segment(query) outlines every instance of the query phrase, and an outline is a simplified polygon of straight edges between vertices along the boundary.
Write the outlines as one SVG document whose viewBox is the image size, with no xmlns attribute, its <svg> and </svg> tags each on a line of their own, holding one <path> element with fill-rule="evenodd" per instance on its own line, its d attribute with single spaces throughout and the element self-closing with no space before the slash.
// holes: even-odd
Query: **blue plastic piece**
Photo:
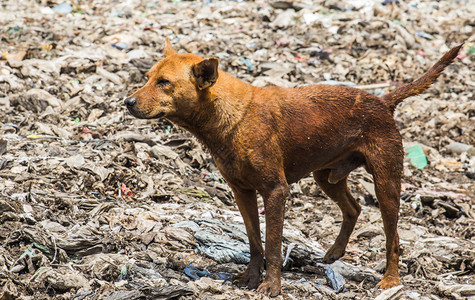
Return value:
<svg viewBox="0 0 475 300">
<path fill-rule="evenodd" d="M 253 72 L 254 70 L 254 66 L 251 60 L 250 60 L 246 58 L 241 57 L 240 60 L 242 62 L 246 65 L 250 72 Z"/>
<path fill-rule="evenodd" d="M 232 275 L 232 274 L 222 272 L 210 273 L 209 271 L 205 270 L 200 270 L 193 266 L 193 265 L 189 264 L 184 270 L 185 274 L 189 277 L 195 280 L 196 280 L 202 277 L 209 277 L 213 275 L 215 275 L 221 280 L 222 280 L 226 281 L 231 279 Z"/>
<path fill-rule="evenodd" d="M 185 274 L 191 278 L 195 280 L 196 280 L 202 277 L 208 276 L 211 274 L 206 270 L 202 271 L 190 264 L 184 270 Z"/>
<path fill-rule="evenodd" d="M 338 292 L 342 291 L 346 282 L 342 275 L 337 271 L 336 271 L 330 266 L 328 266 L 326 270 L 325 274 L 327 278 L 330 282 L 334 291 Z"/>
</svg>

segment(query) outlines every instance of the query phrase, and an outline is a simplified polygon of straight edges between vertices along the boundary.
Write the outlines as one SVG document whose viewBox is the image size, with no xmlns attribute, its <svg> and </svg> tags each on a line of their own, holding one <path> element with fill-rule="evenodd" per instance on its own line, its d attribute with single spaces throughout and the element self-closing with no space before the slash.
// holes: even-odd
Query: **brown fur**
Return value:
<svg viewBox="0 0 475 300">
<path fill-rule="evenodd" d="M 251 260 L 246 271 L 236 276 L 237 283 L 274 296 L 280 293 L 282 257 L 281 251 L 285 201 L 288 195 L 288 185 L 311 173 L 324 192 L 338 204 L 343 214 L 343 221 L 340 233 L 324 259 L 329 262 L 335 261 L 344 255 L 345 249 L 361 209 L 348 190 L 347 175 L 358 166 L 364 166 L 374 177 L 375 189 L 382 215 L 386 237 L 387 267 L 383 279 L 378 285 L 386 289 L 400 284 L 398 272 L 399 246 L 397 228 L 403 155 L 401 138 L 392 116 L 395 106 L 405 98 L 423 92 L 455 58 L 461 46 L 452 49 L 423 77 L 380 98 L 359 89 L 337 86 L 316 85 L 287 89 L 274 86 L 262 88 L 252 86 L 219 70 L 217 58 L 206 59 L 190 54 L 178 54 L 166 40 L 165 57 L 150 70 L 148 83 L 125 100 L 129 110 L 135 117 L 150 118 L 164 117 L 189 131 L 207 146 L 218 166 L 221 173 L 233 190 L 236 201 L 245 223 L 250 243 Z M 262 247 L 257 210 L 256 191 L 263 196 L 266 215 L 266 250 Z M 263 267 L 266 256 L 266 276 L 263 283 L 258 285 Z"/>
</svg>

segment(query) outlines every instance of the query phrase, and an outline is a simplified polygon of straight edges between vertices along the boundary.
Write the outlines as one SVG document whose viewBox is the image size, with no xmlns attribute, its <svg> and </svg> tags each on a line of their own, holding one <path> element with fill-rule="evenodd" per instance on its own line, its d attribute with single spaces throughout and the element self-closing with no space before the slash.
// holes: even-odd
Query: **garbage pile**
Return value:
<svg viewBox="0 0 475 300">
<path fill-rule="evenodd" d="M 0 268 L 0 299 L 266 299 L 262 294 L 232 285 L 232 276 L 243 270 L 250 257 L 244 226 L 231 192 L 208 153 L 191 135 L 165 120 L 138 120 L 129 115 L 123 104 L 124 97 L 145 83 L 147 70 L 161 58 L 165 37 L 169 38 L 177 51 L 219 57 L 221 69 L 256 86 L 275 85 L 286 87 L 313 84 L 334 84 L 358 87 L 380 96 L 400 84 L 418 78 L 451 47 L 466 42 L 457 60 L 425 94 L 404 100 L 395 113 L 407 153 L 403 182 L 399 228 L 402 251 L 400 266 L 402 286 L 384 292 L 375 288 L 385 269 L 385 239 L 371 176 L 361 168 L 350 176 L 351 191 L 364 208 L 344 257 L 330 266 L 320 260 L 337 236 L 342 217 L 337 206 L 323 194 L 310 176 L 293 185 L 287 205 L 284 233 L 282 299 L 465 299 L 475 297 L 475 224 L 474 219 L 475 139 L 475 69 L 475 7 L 470 0 L 428 1 L 332 1 L 111 1 L 5 1 L 0 6 Z M 265 233 L 264 211 L 260 209 L 261 227 Z"/>
</svg>

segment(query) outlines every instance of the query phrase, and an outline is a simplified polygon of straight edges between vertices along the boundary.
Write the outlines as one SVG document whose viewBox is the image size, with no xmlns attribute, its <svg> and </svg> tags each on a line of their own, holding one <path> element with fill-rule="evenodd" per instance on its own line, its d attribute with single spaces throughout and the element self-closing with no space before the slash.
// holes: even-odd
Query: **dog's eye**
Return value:
<svg viewBox="0 0 475 300">
<path fill-rule="evenodd" d="M 160 87 L 164 87 L 168 85 L 169 83 L 170 85 L 170 81 L 165 79 L 160 79 L 157 81 L 157 85 Z"/>
</svg>

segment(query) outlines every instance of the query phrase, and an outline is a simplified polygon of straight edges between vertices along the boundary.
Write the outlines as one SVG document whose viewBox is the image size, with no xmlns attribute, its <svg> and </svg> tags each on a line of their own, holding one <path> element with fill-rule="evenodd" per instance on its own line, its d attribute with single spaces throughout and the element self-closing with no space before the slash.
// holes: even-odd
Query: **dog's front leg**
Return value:
<svg viewBox="0 0 475 300">
<path fill-rule="evenodd" d="M 283 261 L 282 254 L 282 238 L 284 217 L 285 203 L 288 196 L 288 187 L 287 183 L 280 183 L 275 185 L 270 186 L 261 192 L 264 199 L 266 226 L 265 256 L 266 258 L 266 274 L 264 282 L 258 287 L 258 291 L 269 295 L 273 297 L 277 296 L 280 292 L 281 288 L 281 269 Z"/>
<path fill-rule="evenodd" d="M 243 218 L 245 224 L 250 246 L 251 259 L 247 269 L 243 272 L 235 276 L 233 280 L 238 286 L 246 286 L 250 289 L 254 289 L 258 287 L 261 275 L 264 265 L 264 251 L 262 245 L 258 213 L 256 191 L 254 190 L 247 190 L 236 187 L 230 184 L 234 194 L 236 202 Z"/>
</svg>

